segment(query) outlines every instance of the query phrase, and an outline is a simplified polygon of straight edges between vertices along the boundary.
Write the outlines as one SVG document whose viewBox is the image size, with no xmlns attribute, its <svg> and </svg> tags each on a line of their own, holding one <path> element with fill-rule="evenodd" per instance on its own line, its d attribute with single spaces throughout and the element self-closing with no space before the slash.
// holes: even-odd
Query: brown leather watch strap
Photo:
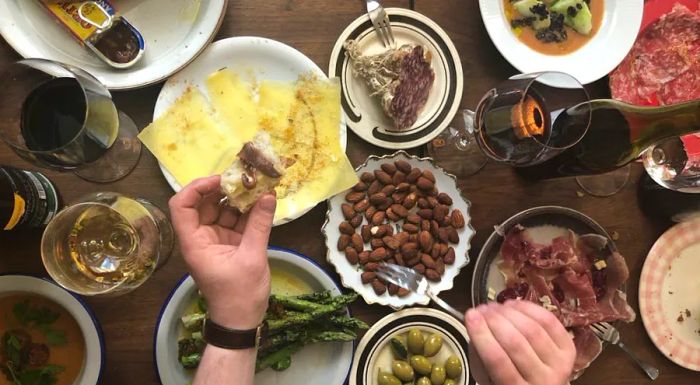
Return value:
<svg viewBox="0 0 700 385">
<path fill-rule="evenodd" d="M 203 334 L 204 340 L 208 343 L 215 346 L 226 349 L 245 349 L 258 348 L 263 338 L 267 333 L 267 324 L 263 323 L 258 328 L 247 330 L 236 330 L 227 328 L 217 324 L 208 318 L 204 320 Z"/>
</svg>

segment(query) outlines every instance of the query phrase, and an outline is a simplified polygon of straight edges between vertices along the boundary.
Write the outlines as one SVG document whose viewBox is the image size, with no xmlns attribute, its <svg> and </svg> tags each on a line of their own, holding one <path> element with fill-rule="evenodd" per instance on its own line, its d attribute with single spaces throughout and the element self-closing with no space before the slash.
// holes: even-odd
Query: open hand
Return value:
<svg viewBox="0 0 700 385">
<path fill-rule="evenodd" d="M 503 305 L 493 303 L 468 310 L 466 314 L 466 326 L 471 339 L 470 350 L 470 362 L 477 382 L 482 385 L 561 385 L 568 384 L 568 380 L 571 375 L 576 352 L 572 338 L 557 318 L 550 312 L 540 306 L 526 301 L 508 301 Z"/>
<path fill-rule="evenodd" d="M 219 192 L 220 176 L 195 180 L 174 196 L 169 203 L 174 228 L 178 236 L 182 252 L 194 279 L 207 302 L 209 313 L 213 321 L 225 327 L 240 330 L 254 329 L 262 322 L 267 307 L 270 288 L 270 275 L 267 257 L 267 247 L 276 205 L 276 198 L 273 194 L 264 195 L 246 215 L 239 215 L 232 209 L 218 204 L 223 195 Z"/>
</svg>

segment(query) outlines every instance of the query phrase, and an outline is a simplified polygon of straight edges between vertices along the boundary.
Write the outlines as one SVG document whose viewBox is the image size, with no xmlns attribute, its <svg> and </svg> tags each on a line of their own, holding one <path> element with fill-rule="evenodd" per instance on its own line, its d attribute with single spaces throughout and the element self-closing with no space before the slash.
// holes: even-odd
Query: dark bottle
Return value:
<svg viewBox="0 0 700 385">
<path fill-rule="evenodd" d="M 681 222 L 695 216 L 700 216 L 700 194 L 688 193 L 681 192 L 668 189 L 656 183 L 647 173 L 643 173 L 639 186 L 638 194 L 640 207 L 645 214 L 653 218 L 676 222 Z"/>
<path fill-rule="evenodd" d="M 57 192 L 53 184 L 42 173 L 25 171 L 6 166 L 0 166 L 0 230 L 7 230 L 43 227 L 53 218 L 59 208 L 59 200 Z"/>
</svg>

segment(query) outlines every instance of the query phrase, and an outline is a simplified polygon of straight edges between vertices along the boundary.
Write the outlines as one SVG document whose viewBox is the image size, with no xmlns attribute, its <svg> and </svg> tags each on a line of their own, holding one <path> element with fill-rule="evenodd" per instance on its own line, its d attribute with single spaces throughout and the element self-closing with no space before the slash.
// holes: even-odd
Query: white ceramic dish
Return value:
<svg viewBox="0 0 700 385">
<path fill-rule="evenodd" d="M 450 244 L 455 249 L 456 259 L 454 264 L 446 266 L 445 273 L 442 277 L 441 281 L 430 285 L 432 291 L 436 294 L 449 290 L 453 287 L 453 281 L 463 267 L 467 265 L 469 261 L 468 253 L 471 239 L 475 233 L 471 225 L 471 219 L 469 214 L 470 202 L 464 198 L 456 184 L 455 177 L 447 173 L 441 168 L 435 165 L 430 158 L 420 158 L 410 155 L 404 151 L 399 151 L 394 154 L 381 157 L 375 156 L 370 156 L 367 161 L 356 169 L 358 175 L 365 171 L 372 172 L 380 167 L 382 163 L 395 161 L 401 159 L 407 160 L 414 167 L 430 170 L 435 175 L 437 188 L 441 192 L 445 192 L 453 198 L 453 205 L 450 209 L 459 208 L 463 214 L 466 224 L 464 228 L 458 231 L 460 241 L 458 245 Z M 327 259 L 335 268 L 341 278 L 342 284 L 360 294 L 368 304 L 376 303 L 397 309 L 418 304 L 426 305 L 430 302 L 429 298 L 412 293 L 402 298 L 385 293 L 379 297 L 370 286 L 363 284 L 360 277 L 361 271 L 358 265 L 352 266 L 343 254 L 337 250 L 337 243 L 340 233 L 338 228 L 339 224 L 345 220 L 340 208 L 345 199 L 347 191 L 336 195 L 329 200 L 329 209 L 322 229 L 328 250 Z"/>
<path fill-rule="evenodd" d="M 227 67 L 245 77 L 244 80 L 262 80 L 293 81 L 297 79 L 300 74 L 311 73 L 323 78 L 327 77 L 322 70 L 310 59 L 294 48 L 276 41 L 259 37 L 234 37 L 217 41 L 210 45 L 201 56 L 185 69 L 169 79 L 164 85 L 158 96 L 153 116 L 153 121 L 166 111 L 189 86 L 194 86 L 198 88 L 206 95 L 206 87 L 205 82 L 208 76 L 223 67 Z M 177 193 L 182 187 L 161 163 L 160 168 L 167 182 Z M 289 218 L 283 218 L 275 221 L 275 225 L 283 224 L 295 219 L 309 211 L 312 207 L 301 208 L 301 209 Z M 341 147 L 345 150 L 347 142 L 346 128 L 345 123 L 341 119 L 340 130 L 340 139 Z"/>
<path fill-rule="evenodd" d="M 72 385 L 99 385 L 104 363 L 104 354 L 105 350 L 103 336 L 98 322 L 91 310 L 81 299 L 49 280 L 26 275 L 1 275 L 0 280 L 0 296 L 23 293 L 40 296 L 46 298 L 62 307 L 71 314 L 80 328 L 85 342 L 85 355 L 82 369 L 78 376 Z"/>
<path fill-rule="evenodd" d="M 397 47 L 407 43 L 421 45 L 431 53 L 432 57 L 431 65 L 435 74 L 435 80 L 428 100 L 417 121 L 410 130 L 402 132 L 391 131 L 393 124 L 383 111 L 377 98 L 372 96 L 364 80 L 353 75 L 352 67 L 343 47 L 343 43 L 349 39 L 355 39 L 364 54 L 377 54 L 385 51 L 367 15 L 360 16 L 342 32 L 333 49 L 329 66 L 329 76 L 339 76 L 343 89 L 343 110 L 348 119 L 348 124 L 353 131 L 366 141 L 378 146 L 391 149 L 403 149 L 416 147 L 428 142 L 443 131 L 450 123 L 459 108 L 463 90 L 463 73 L 459 54 L 449 36 L 439 25 L 420 13 L 402 8 L 387 8 L 386 11 L 389 16 L 396 41 Z"/>
<path fill-rule="evenodd" d="M 418 328 L 426 335 L 437 333 L 443 337 L 443 346 L 439 354 L 434 358 L 429 358 L 438 362 L 442 362 L 451 354 L 457 355 L 462 362 L 463 371 L 456 383 L 460 385 L 468 385 L 470 376 L 467 351 L 469 340 L 465 327 L 450 315 L 431 308 L 414 308 L 395 312 L 383 318 L 374 324 L 365 334 L 359 344 L 354 358 L 349 380 L 349 385 L 377 385 L 377 369 L 390 372 L 392 359 L 388 344 L 391 338 L 406 333 L 412 328 Z"/>
<path fill-rule="evenodd" d="M 203 50 L 213 39 L 223 20 L 228 0 L 118 0 L 115 5 L 125 18 L 141 32 L 145 41 L 145 56 L 135 65 L 128 69 L 120 70 L 112 68 L 98 58 L 90 51 L 79 44 L 63 26 L 54 21 L 51 15 L 35 0 L 8 0 L 0 2 L 0 33 L 11 46 L 24 58 L 44 58 L 69 64 L 82 68 L 95 76 L 110 90 L 124 90 L 146 86 L 163 80 L 185 66 Z"/>
<path fill-rule="evenodd" d="M 691 370 L 700 371 L 700 302 L 696 299 L 700 291 L 700 281 L 697 276 L 700 271 L 700 220 L 694 219 L 674 226 L 663 234 L 656 242 L 646 258 L 642 269 L 639 288 L 639 303 L 642 320 L 651 340 L 664 355 L 676 364 Z"/>
<path fill-rule="evenodd" d="M 255 385 L 298 384 L 317 385 L 344 385 L 352 362 L 354 343 L 332 342 L 334 343 L 321 343 L 307 346 L 293 356 L 292 367 L 282 372 L 267 370 L 257 374 L 254 381 Z M 177 284 L 166 301 L 161 311 L 156 327 L 154 354 L 157 373 L 163 385 L 187 385 L 191 383 L 194 372 L 183 369 L 177 358 L 178 353 L 177 342 L 182 328 L 180 318 L 187 307 L 196 297 L 197 289 L 193 279 L 188 274 Z M 290 250 L 271 248 L 267 250 L 271 268 L 277 267 L 297 276 L 316 290 L 330 290 L 336 295 L 341 294 L 340 289 L 330 276 L 315 262 L 307 257 Z"/>
<path fill-rule="evenodd" d="M 644 0 L 603 0 L 605 8 L 601 27 L 588 43 L 574 52 L 563 55 L 547 55 L 537 52 L 520 41 L 512 31 L 504 13 L 504 5 L 502 0 L 479 0 L 481 15 L 491 40 L 508 62 L 523 73 L 547 71 L 556 71 L 568 73 L 584 84 L 589 84 L 605 76 L 615 68 L 624 58 L 632 47 L 639 31 L 641 24 L 644 5 Z M 554 83 L 547 83 L 551 85 L 559 85 Z"/>
</svg>

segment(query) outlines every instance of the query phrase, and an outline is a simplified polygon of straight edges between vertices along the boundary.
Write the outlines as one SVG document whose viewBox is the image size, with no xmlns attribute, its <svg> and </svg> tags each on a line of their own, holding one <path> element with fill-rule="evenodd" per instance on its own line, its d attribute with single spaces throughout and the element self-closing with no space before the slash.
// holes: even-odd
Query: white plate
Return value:
<svg viewBox="0 0 700 385">
<path fill-rule="evenodd" d="M 225 15 L 227 0 L 121 0 L 113 1 L 124 17 L 140 31 L 145 41 L 145 56 L 131 68 L 123 70 L 114 69 L 103 62 L 90 51 L 79 44 L 65 27 L 56 22 L 37 0 L 5 0 L 0 3 L 0 33 L 11 46 L 24 58 L 44 58 L 69 64 L 82 68 L 95 76 L 110 90 L 123 90 L 141 87 L 161 81 L 181 69 L 200 53 L 214 37 Z"/>
<path fill-rule="evenodd" d="M 696 219 L 676 225 L 667 231 L 656 241 L 645 260 L 641 274 L 639 289 L 639 305 L 643 323 L 651 340 L 664 355 L 676 364 L 691 370 L 700 371 L 700 302 L 697 297 L 700 292 L 700 281 L 697 277 L 700 273 L 700 220 Z"/>
<path fill-rule="evenodd" d="M 308 345 L 292 356 L 292 367 L 280 373 L 269 369 L 257 374 L 254 381 L 255 385 L 299 384 L 312 385 L 344 385 L 352 363 L 354 342 L 333 342 Z M 162 385 L 187 385 L 191 383 L 194 372 L 183 369 L 178 360 L 178 351 L 177 342 L 182 328 L 180 318 L 187 307 L 197 296 L 197 288 L 192 278 L 188 274 L 175 287 L 163 306 L 156 327 L 155 345 L 154 349 L 156 370 Z M 289 250 L 274 248 L 268 248 L 268 257 L 271 267 L 278 267 L 299 277 L 314 290 L 331 290 L 334 295 L 341 295 L 340 289 L 330 276 L 314 261 L 305 256 Z"/>
<path fill-rule="evenodd" d="M 342 99 L 344 112 L 348 119 L 348 124 L 353 131 L 366 141 L 381 147 L 392 149 L 405 149 L 419 146 L 430 141 L 444 130 L 450 123 L 459 108 L 463 90 L 463 73 L 459 54 L 446 32 L 434 22 L 420 13 L 402 8 L 387 8 L 397 46 L 408 43 L 424 46 L 432 55 L 431 65 L 435 74 L 435 80 L 426 105 L 411 129 L 401 132 L 391 131 L 393 124 L 383 111 L 377 98 L 369 96 L 371 92 L 363 79 L 354 76 L 350 62 L 345 53 L 343 43 L 349 39 L 355 39 L 364 54 L 378 54 L 386 50 L 378 39 L 374 28 L 366 15 L 360 16 L 342 32 L 333 49 L 329 66 L 329 76 L 340 76 L 343 90 Z"/>
<path fill-rule="evenodd" d="M 430 285 L 431 291 L 436 294 L 449 290 L 453 287 L 453 281 L 463 267 L 470 263 L 468 254 L 471 239 L 475 233 L 472 227 L 469 212 L 471 204 L 462 196 L 461 192 L 457 186 L 455 177 L 434 164 L 431 158 L 420 158 L 408 154 L 404 151 L 399 151 L 394 154 L 381 157 L 375 156 L 370 156 L 365 163 L 356 169 L 358 175 L 366 171 L 372 172 L 380 167 L 382 163 L 395 161 L 401 159 L 407 160 L 413 167 L 430 170 L 436 178 L 436 185 L 439 191 L 447 193 L 454 200 L 451 209 L 458 208 L 464 214 L 466 226 L 458 231 L 460 241 L 458 245 L 450 244 L 455 250 L 456 259 L 453 265 L 446 265 L 445 273 L 442 277 L 441 281 Z M 397 309 L 418 304 L 426 305 L 431 301 L 427 297 L 412 293 L 402 298 L 385 293 L 379 297 L 370 286 L 363 284 L 360 277 L 362 271 L 358 265 L 351 265 L 347 260 L 344 254 L 338 251 L 337 244 L 340 234 L 338 225 L 345 220 L 340 208 L 345 201 L 346 191 L 336 195 L 329 200 L 329 209 L 322 230 L 326 241 L 328 262 L 333 265 L 340 276 L 343 286 L 353 290 L 360 294 L 368 304 L 376 303 Z"/>
<path fill-rule="evenodd" d="M 377 370 L 390 371 L 392 359 L 391 354 L 386 348 L 392 337 L 408 332 L 410 328 L 418 328 L 427 335 L 437 333 L 443 337 L 443 346 L 437 357 L 440 361 L 445 360 L 451 354 L 457 355 L 462 362 L 463 371 L 456 383 L 460 385 L 468 385 L 470 376 L 467 351 L 469 339 L 464 325 L 446 313 L 430 308 L 414 308 L 393 313 L 381 319 L 368 330 L 360 342 L 354 358 L 348 385 L 376 385 Z"/>
<path fill-rule="evenodd" d="M 26 275 L 1 275 L 0 280 L 0 296 L 18 293 L 28 293 L 46 298 L 62 307 L 71 314 L 77 323 L 83 335 L 86 350 L 82 370 L 72 385 L 99 385 L 104 363 L 104 339 L 98 322 L 88 305 L 83 302 L 81 298 L 71 293 L 49 280 Z"/>
<path fill-rule="evenodd" d="M 157 119 L 163 113 L 180 97 L 189 86 L 194 86 L 200 89 L 204 95 L 207 95 L 205 82 L 208 76 L 221 68 L 226 67 L 244 76 L 244 80 L 266 80 L 289 81 L 297 80 L 300 74 L 312 73 L 322 78 L 327 78 L 322 70 L 310 59 L 294 48 L 274 40 L 258 37 L 234 37 L 217 41 L 210 45 L 201 56 L 185 69 L 169 79 L 164 85 L 158 96 L 153 115 L 153 120 Z M 161 171 L 169 184 L 176 192 L 182 188 L 172 175 L 160 164 Z M 304 209 L 287 218 L 276 220 L 274 226 L 284 224 L 303 215 L 310 210 L 313 206 Z M 347 142 L 346 128 L 344 120 L 341 116 L 340 133 L 340 139 L 341 147 L 345 150 Z"/>
<path fill-rule="evenodd" d="M 504 13 L 504 5 L 502 0 L 479 0 L 481 15 L 491 40 L 508 62 L 523 73 L 547 71 L 558 71 L 567 73 L 573 76 L 583 84 L 589 84 L 605 76 L 615 68 L 624 58 L 632 47 L 638 33 L 642 19 L 644 0 L 604 0 L 605 8 L 601 27 L 591 40 L 574 52 L 563 55 L 547 55 L 537 52 L 520 41 L 512 31 Z"/>
</svg>

